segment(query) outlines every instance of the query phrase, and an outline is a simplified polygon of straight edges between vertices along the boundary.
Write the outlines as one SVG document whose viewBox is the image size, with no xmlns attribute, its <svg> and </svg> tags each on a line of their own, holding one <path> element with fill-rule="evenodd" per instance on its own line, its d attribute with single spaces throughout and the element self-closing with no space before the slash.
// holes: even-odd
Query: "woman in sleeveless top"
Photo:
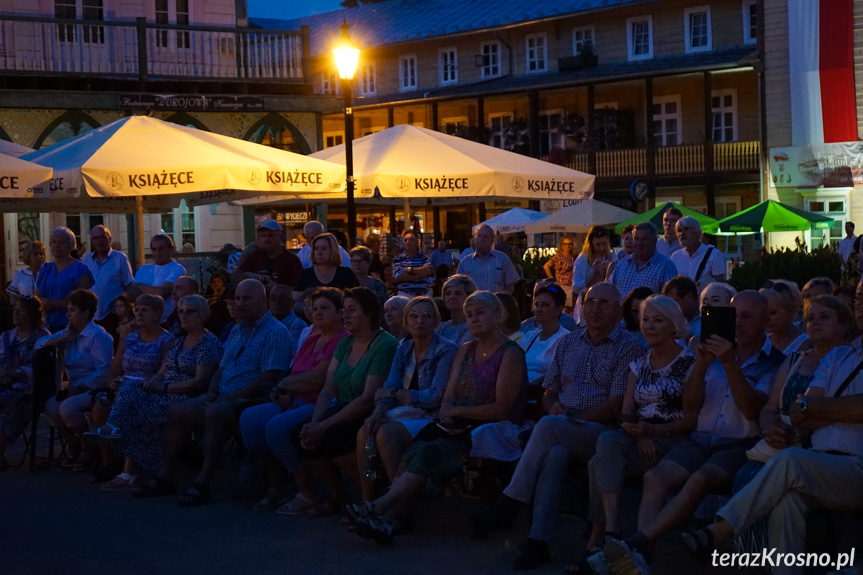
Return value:
<svg viewBox="0 0 863 575">
<path fill-rule="evenodd" d="M 382 543 L 391 542 L 406 514 L 407 506 L 414 493 L 423 489 L 428 481 L 440 484 L 462 470 L 471 449 L 471 428 L 479 424 L 508 420 L 519 424 L 523 418 L 528 383 L 524 353 L 518 345 L 503 334 L 500 329 L 503 312 L 498 299 L 488 291 L 477 291 L 467 298 L 464 307 L 468 325 L 475 339 L 460 348 L 454 360 L 439 412 L 440 421 L 432 423 L 422 430 L 403 458 L 401 472 L 394 480 L 391 488 L 384 496 L 360 506 L 348 506 L 347 512 L 360 536 Z"/>
</svg>

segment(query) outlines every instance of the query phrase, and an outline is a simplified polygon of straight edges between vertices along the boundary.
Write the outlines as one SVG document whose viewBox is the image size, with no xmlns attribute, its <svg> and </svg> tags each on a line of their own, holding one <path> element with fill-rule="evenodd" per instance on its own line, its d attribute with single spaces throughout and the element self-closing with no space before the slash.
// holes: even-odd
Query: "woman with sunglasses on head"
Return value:
<svg viewBox="0 0 863 575">
<path fill-rule="evenodd" d="M 375 397 L 375 408 L 357 435 L 357 457 L 360 470 L 366 470 L 361 477 L 361 485 L 364 502 L 371 500 L 375 494 L 376 472 L 367 449 L 367 441 L 371 440 L 370 448 L 375 447 L 390 482 L 394 479 L 403 455 L 421 429 L 431 422 L 439 406 L 453 360 L 458 350 L 457 345 L 434 332 L 440 324 L 439 310 L 431 298 L 417 297 L 408 302 L 404 312 L 404 323 L 409 335 L 398 347 L 388 378 Z"/>
<path fill-rule="evenodd" d="M 572 236 L 568 235 L 563 235 L 558 244 L 556 253 L 544 264 L 543 268 L 547 277 L 556 280 L 556 283 L 562 287 L 567 297 L 563 312 L 571 314 L 573 310 L 573 275 L 575 259 L 574 256 L 574 240 Z"/>
<path fill-rule="evenodd" d="M 14 327 L 0 335 L 0 472 L 7 468 L 6 453 L 7 444 L 14 441 L 22 433 L 32 414 L 32 407 L 31 403 L 33 394 L 32 373 L 35 345 L 37 340 L 51 334 L 43 325 L 41 303 L 37 296 L 18 296 L 14 302 L 12 318 Z"/>
<path fill-rule="evenodd" d="M 766 281 L 760 292 L 768 299 L 769 319 L 766 328 L 771 345 L 789 356 L 799 349 L 805 349 L 812 345 L 806 343 L 807 337 L 806 332 L 795 324 L 802 307 L 803 299 L 797 285 L 793 282 L 786 280 L 778 279 Z"/>
<path fill-rule="evenodd" d="M 287 501 L 287 482 L 283 471 L 294 472 L 299 465 L 299 458 L 291 442 L 291 433 L 297 425 L 306 422 L 311 418 L 318 395 L 324 385 L 329 365 L 337 345 L 347 335 L 342 318 L 343 298 L 341 291 L 334 288 L 317 288 L 310 297 L 311 307 L 308 314 L 316 330 L 305 339 L 294 356 L 290 375 L 282 379 L 271 392 L 270 402 L 248 408 L 240 417 L 240 428 L 245 446 L 249 453 L 251 468 L 259 468 L 270 452 L 281 465 L 268 465 L 268 488 L 266 494 L 253 508 L 258 511 L 275 509 Z"/>
<path fill-rule="evenodd" d="M 605 281 L 609 266 L 615 260 L 610 244 L 610 235 L 608 229 L 601 226 L 593 226 L 590 230 L 585 239 L 581 252 L 575 261 L 574 266 L 572 287 L 575 300 L 575 317 L 580 326 L 582 322 L 581 311 L 581 295 L 589 288 L 596 283 Z"/>
</svg>

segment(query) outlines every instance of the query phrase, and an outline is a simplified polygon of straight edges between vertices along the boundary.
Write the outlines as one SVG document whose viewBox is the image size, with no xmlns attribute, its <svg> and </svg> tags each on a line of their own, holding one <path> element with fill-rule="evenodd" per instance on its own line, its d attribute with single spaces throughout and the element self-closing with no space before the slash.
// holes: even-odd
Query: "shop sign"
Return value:
<svg viewBox="0 0 863 575">
<path fill-rule="evenodd" d="M 283 222 L 288 224 L 297 223 L 305 223 L 310 220 L 309 212 L 305 211 L 300 212 L 286 212 L 279 215 L 279 219 Z"/>
<path fill-rule="evenodd" d="M 771 148 L 769 153 L 770 185 L 776 188 L 846 188 L 863 184 L 863 142 L 846 142 L 782 148 Z"/>
<path fill-rule="evenodd" d="M 529 209 L 529 200 L 510 200 L 504 199 L 502 200 L 488 201 L 484 202 L 485 208 L 487 210 L 503 211 L 517 207 L 520 208 Z"/>
</svg>

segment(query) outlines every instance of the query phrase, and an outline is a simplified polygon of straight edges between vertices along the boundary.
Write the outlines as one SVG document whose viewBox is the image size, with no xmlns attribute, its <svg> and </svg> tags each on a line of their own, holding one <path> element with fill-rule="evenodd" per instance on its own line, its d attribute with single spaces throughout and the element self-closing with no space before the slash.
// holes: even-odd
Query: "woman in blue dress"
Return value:
<svg viewBox="0 0 863 575">
<path fill-rule="evenodd" d="M 52 232 L 49 243 L 53 258 L 53 262 L 45 263 L 40 269 L 37 280 L 37 295 L 41 298 L 43 310 L 46 314 L 46 327 L 53 333 L 65 328 L 68 323 L 66 316 L 66 299 L 70 293 L 77 289 L 88 289 L 94 284 L 94 279 L 87 266 L 80 261 L 72 257 L 72 253 L 77 247 L 75 235 L 68 227 L 56 227 Z"/>
</svg>

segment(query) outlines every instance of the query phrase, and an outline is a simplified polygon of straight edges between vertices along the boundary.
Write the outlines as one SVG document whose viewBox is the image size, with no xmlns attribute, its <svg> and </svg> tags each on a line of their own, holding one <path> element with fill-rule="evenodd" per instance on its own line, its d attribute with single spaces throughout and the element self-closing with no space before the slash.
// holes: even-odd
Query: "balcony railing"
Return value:
<svg viewBox="0 0 863 575">
<path fill-rule="evenodd" d="M 705 172 L 705 154 L 703 145 L 687 145 L 689 146 L 661 147 L 655 149 L 654 160 L 654 174 L 663 176 L 672 175 L 699 174 Z M 648 174 L 648 155 L 646 148 L 596 151 L 596 177 L 601 178 L 630 177 L 644 176 Z M 713 143 L 713 172 L 718 173 L 749 172 L 758 171 L 760 146 L 758 141 Z M 570 168 L 585 172 L 589 171 L 589 153 L 576 153 L 568 156 L 563 165 Z"/>
<path fill-rule="evenodd" d="M 140 18 L 133 22 L 68 20 L 4 16 L 0 18 L 0 73 L 37 73 L 41 75 L 93 75 L 144 80 L 177 78 L 262 81 L 303 80 L 303 59 L 309 47 L 308 31 L 286 31 L 152 24 Z"/>
</svg>

